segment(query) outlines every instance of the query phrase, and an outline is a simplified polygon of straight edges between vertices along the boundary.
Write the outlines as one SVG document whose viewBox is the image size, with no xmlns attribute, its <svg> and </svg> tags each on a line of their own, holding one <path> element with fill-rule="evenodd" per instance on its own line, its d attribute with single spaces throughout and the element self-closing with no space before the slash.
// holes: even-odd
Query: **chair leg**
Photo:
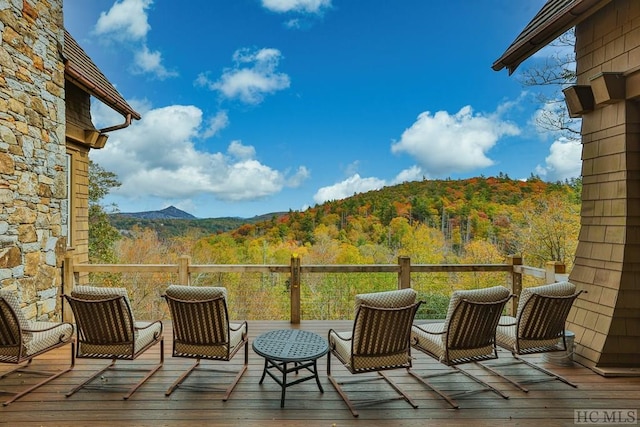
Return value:
<svg viewBox="0 0 640 427">
<path fill-rule="evenodd" d="M 82 383 L 77 386 L 66 394 L 66 397 L 69 397 L 81 389 L 87 386 L 100 375 L 108 370 L 142 371 L 147 372 L 147 374 L 137 383 L 133 387 L 129 389 L 128 393 L 123 396 L 124 401 L 125 400 L 129 399 L 135 392 L 141 386 L 154 374 L 163 366 L 164 360 L 164 339 L 160 338 L 160 362 L 149 370 L 141 368 L 120 368 L 115 366 L 117 359 L 112 359 L 112 363 L 97 371 Z"/>
<path fill-rule="evenodd" d="M 386 375 L 383 372 L 379 371 L 378 374 L 393 388 L 402 396 L 403 400 L 407 401 L 414 409 L 418 409 L 418 406 L 409 395 L 408 395 L 394 382 Z"/>
<path fill-rule="evenodd" d="M 132 387 L 129 391 L 123 398 L 125 400 L 129 399 L 137 389 L 141 386 L 155 373 L 161 368 L 163 364 L 159 362 L 159 364 L 155 366 L 146 374 L 144 378 L 140 380 L 137 384 Z"/>
<path fill-rule="evenodd" d="M 358 417 L 359 414 L 356 408 L 358 406 L 368 406 L 384 402 L 396 400 L 404 400 L 411 405 L 414 409 L 418 409 L 418 405 L 396 384 L 386 375 L 382 371 L 377 371 L 378 376 L 359 379 L 348 381 L 344 381 L 338 382 L 331 374 L 331 352 L 329 352 L 327 358 L 327 377 L 335 389 L 348 407 L 354 417 Z M 381 399 L 353 402 L 347 395 L 341 386 L 342 385 L 376 381 L 377 381 L 380 380 L 385 380 L 400 396 L 392 398 Z"/>
<path fill-rule="evenodd" d="M 343 390 L 339 383 L 329 374 L 327 377 L 335 389 L 348 407 L 354 417 L 358 417 L 360 415 L 351 401 Z"/>
<path fill-rule="evenodd" d="M 164 360 L 164 338 L 160 338 L 160 363 L 156 365 L 146 374 L 144 378 L 139 381 L 136 385 L 132 387 L 129 391 L 123 398 L 125 400 L 129 399 L 130 396 L 141 386 L 154 374 L 163 366 Z"/>
<path fill-rule="evenodd" d="M 524 392 L 527 393 L 530 391 L 520 383 L 502 374 L 493 368 L 495 366 L 488 366 L 482 363 L 478 362 L 477 364 L 483 368 L 489 371 L 498 376 L 504 380 L 510 383 Z M 506 366 L 513 365 L 519 362 L 509 362 L 511 363 L 505 363 L 497 366 Z"/>
<path fill-rule="evenodd" d="M 449 403 L 449 405 L 454 409 L 458 409 L 459 406 L 455 400 L 454 400 L 448 395 L 435 387 L 427 381 L 427 378 L 433 377 L 435 375 L 429 376 L 423 376 L 410 369 L 408 371 L 410 375 L 411 375 L 419 381 L 437 394 Z M 445 374 L 454 373 L 450 371 Z"/>
<path fill-rule="evenodd" d="M 426 375 L 418 375 L 414 370 L 409 370 L 409 373 L 444 399 L 455 409 L 459 408 L 458 404 L 454 399 L 455 397 L 476 394 L 486 391 L 490 391 L 497 394 L 506 400 L 510 397 L 489 384 L 466 371 L 454 365 L 453 365 L 451 370 L 441 373 Z M 427 379 L 446 375 L 454 374 L 455 373 L 460 373 L 471 379 L 482 386 L 482 388 L 478 389 L 459 392 L 458 393 L 448 394 L 441 391 L 427 381 Z"/>
<path fill-rule="evenodd" d="M 38 383 L 20 392 L 10 392 L 0 391 L 0 393 L 14 394 L 11 398 L 3 403 L 4 407 L 42 386 L 70 371 L 74 368 L 75 362 L 75 345 L 73 339 L 71 342 L 71 363 L 69 367 L 61 371 L 54 373 L 50 371 L 31 370 L 29 368 L 33 359 L 29 359 L 27 363 L 12 370 L 0 376 L 1 379 L 13 373 L 24 373 L 38 375 L 46 375 L 47 377 Z"/>
<path fill-rule="evenodd" d="M 235 387 L 239 381 L 246 371 L 247 369 L 247 365 L 245 364 L 237 374 L 233 381 L 226 390 L 225 394 L 222 400 L 226 402 L 229 398 L 229 397 L 235 388 Z"/>
<path fill-rule="evenodd" d="M 196 359 L 198 360 L 171 385 L 164 394 L 168 397 L 175 389 L 179 387 L 186 378 L 198 368 L 211 372 L 226 373 L 228 374 L 233 372 L 221 369 L 200 367 L 200 359 Z M 241 368 L 236 374 L 231 384 L 224 389 L 225 393 L 223 397 L 222 401 L 227 401 L 237 384 L 248 368 L 248 347 L 247 342 L 244 343 L 245 349 L 245 354 L 243 366 Z M 210 388 L 200 387 L 192 387 L 201 390 L 208 390 L 219 391 L 223 389 L 208 387 Z"/>
<path fill-rule="evenodd" d="M 456 366 L 452 366 L 457 372 L 461 373 L 484 387 L 484 389 L 480 389 L 471 391 L 458 393 L 457 395 L 464 395 L 473 394 L 484 391 L 492 391 L 500 396 L 504 399 L 509 399 L 509 396 L 505 394 L 496 388 L 485 382 L 481 380 L 475 376 L 466 371 L 461 369 Z"/>
<path fill-rule="evenodd" d="M 248 340 L 245 339 L 244 346 L 244 363 L 241 369 L 236 376 L 233 382 L 228 387 L 222 400 L 227 401 L 230 395 L 239 381 L 246 371 L 248 367 Z"/>
<path fill-rule="evenodd" d="M 165 395 L 166 396 L 170 396 L 177 387 L 200 365 L 200 359 L 196 359 L 198 360 L 186 371 L 166 390 Z"/>
<path fill-rule="evenodd" d="M 528 393 L 528 389 L 523 386 L 525 384 L 531 384 L 540 383 L 558 380 L 574 388 L 578 387 L 575 383 L 571 382 L 565 378 L 556 374 L 551 371 L 541 367 L 512 353 L 514 361 L 490 366 L 486 366 L 481 364 L 484 368 L 489 370 L 512 384 L 522 390 Z M 547 377 L 543 378 L 524 380 L 517 382 L 498 372 L 492 368 L 513 365 L 520 363 L 524 364 L 534 369 L 547 375 Z"/>
<path fill-rule="evenodd" d="M 113 367 L 116 361 L 114 358 L 110 364 L 103 368 L 95 372 L 88 378 L 83 382 L 68 392 L 67 392 L 65 396 L 69 397 L 87 385 L 91 382 L 97 377 L 109 369 Z"/>
</svg>

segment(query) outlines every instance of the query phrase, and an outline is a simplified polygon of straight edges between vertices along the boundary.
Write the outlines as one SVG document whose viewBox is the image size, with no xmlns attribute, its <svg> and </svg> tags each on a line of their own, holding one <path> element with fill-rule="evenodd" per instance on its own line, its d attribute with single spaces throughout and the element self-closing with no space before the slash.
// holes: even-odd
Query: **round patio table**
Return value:
<svg viewBox="0 0 640 427">
<path fill-rule="evenodd" d="M 308 380 L 315 379 L 319 389 L 323 393 L 324 391 L 319 379 L 317 369 L 317 360 L 328 352 L 328 342 L 318 334 L 302 330 L 290 329 L 270 331 L 258 336 L 252 343 L 253 350 L 259 355 L 265 358 L 265 363 L 263 373 L 259 383 L 262 384 L 264 379 L 267 374 L 282 387 L 280 408 L 284 406 L 286 388 Z M 287 381 L 287 375 L 292 372 L 297 373 L 303 369 L 309 371 L 311 375 L 291 381 Z M 275 368 L 283 375 L 281 379 L 271 371 Z M 288 367 L 289 362 L 294 365 Z"/>
</svg>

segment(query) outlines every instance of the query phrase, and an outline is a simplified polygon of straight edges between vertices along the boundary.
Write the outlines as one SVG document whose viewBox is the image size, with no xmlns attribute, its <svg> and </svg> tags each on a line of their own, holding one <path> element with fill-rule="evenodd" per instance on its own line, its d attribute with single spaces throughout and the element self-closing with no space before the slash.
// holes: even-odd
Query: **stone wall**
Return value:
<svg viewBox="0 0 640 427">
<path fill-rule="evenodd" d="M 63 39 L 62 0 L 0 0 L 0 149 L 0 287 L 17 291 L 27 318 L 43 320 L 59 318 L 61 275 L 60 269 L 66 247 L 66 199 L 67 195 L 65 133 L 64 68 L 59 50 Z"/>
</svg>

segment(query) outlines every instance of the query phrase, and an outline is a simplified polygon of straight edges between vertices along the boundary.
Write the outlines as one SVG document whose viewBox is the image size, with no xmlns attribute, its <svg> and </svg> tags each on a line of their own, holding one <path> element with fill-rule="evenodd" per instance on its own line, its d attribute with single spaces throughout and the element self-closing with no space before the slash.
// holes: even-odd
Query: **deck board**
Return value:
<svg viewBox="0 0 640 427">
<path fill-rule="evenodd" d="M 464 367 L 510 396 L 508 400 L 487 392 L 459 398 L 460 410 L 450 409 L 447 403 L 402 370 L 388 372 L 395 381 L 414 398 L 420 408 L 414 409 L 401 400 L 359 409 L 360 417 L 354 418 L 326 378 L 326 356 L 318 362 L 324 393 L 320 393 L 313 380 L 287 388 L 285 408 L 280 408 L 280 387 L 268 377 L 259 385 L 264 360 L 249 349 L 249 368 L 228 401 L 221 402 L 221 392 L 205 392 L 178 388 L 170 397 L 164 397 L 164 391 L 193 361 L 171 357 L 171 322 L 165 323 L 165 363 L 162 369 L 127 401 L 122 400 L 122 391 L 82 390 L 67 399 L 63 394 L 107 361 L 79 359 L 72 371 L 6 407 L 0 407 L 0 425 L 15 426 L 142 426 L 153 425 L 190 426 L 205 425 L 228 426 L 344 426 L 348 425 L 405 426 L 446 425 L 476 426 L 489 425 L 574 425 L 574 409 L 637 409 L 640 401 L 640 377 L 605 378 L 578 364 L 568 367 L 549 364 L 534 356 L 530 357 L 578 384 L 578 390 L 558 381 L 529 385 L 530 393 L 519 391 L 498 377 L 476 366 L 470 365 Z M 393 395 L 382 382 L 349 385 L 346 389 L 354 399 L 384 394 Z M 460 374 L 432 379 L 433 383 L 447 391 L 458 391 L 476 387 L 475 383 Z M 69 359 L 69 346 L 42 356 L 34 361 L 34 366 L 61 369 Z M 299 327 L 326 336 L 328 329 L 349 330 L 352 324 L 346 321 L 303 321 Z M 249 325 L 250 341 L 258 335 L 269 330 L 293 327 L 286 321 L 251 321 Z M 442 371 L 446 368 L 420 352 L 414 351 L 414 370 L 422 373 Z M 107 377 L 107 383 L 131 385 L 141 373 L 117 371 Z M 150 366 L 159 359 L 158 346 L 134 362 L 119 362 L 126 366 Z M 223 386 L 231 377 L 222 378 L 202 373 L 187 382 Z M 519 378 L 529 378 L 542 375 L 523 366 L 499 368 Z M 26 377 L 11 377 L 0 382 L 2 389 L 23 388 L 22 381 L 29 383 L 33 379 Z M 337 377 L 349 380 L 355 377 L 342 368 L 334 357 L 332 372 Z M 241 353 L 228 363 L 217 363 L 216 367 L 233 370 L 240 366 L 242 358 Z M 0 373 L 8 370 L 10 365 L 0 365 Z M 501 353 L 501 357 L 510 358 L 509 353 Z"/>
</svg>

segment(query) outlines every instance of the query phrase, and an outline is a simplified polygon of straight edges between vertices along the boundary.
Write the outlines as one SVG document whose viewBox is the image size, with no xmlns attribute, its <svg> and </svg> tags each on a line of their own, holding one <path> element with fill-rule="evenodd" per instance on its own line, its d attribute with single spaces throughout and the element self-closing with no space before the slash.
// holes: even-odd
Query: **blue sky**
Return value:
<svg viewBox="0 0 640 427">
<path fill-rule="evenodd" d="M 163 0 L 64 0 L 64 25 L 113 84 L 143 118 L 125 129 L 111 133 L 104 149 L 91 151 L 91 159 L 118 175 L 122 185 L 104 201 L 116 204 L 122 212 L 157 210 L 173 205 L 200 218 L 231 216 L 248 217 L 276 211 L 303 210 L 310 206 L 405 181 L 497 175 L 501 172 L 517 179 L 536 174 L 549 181 L 580 176 L 580 144 L 538 130 L 534 118 L 541 110 L 534 88 L 523 87 L 516 75 L 491 70 L 492 65 L 546 1 L 478 0 L 365 0 L 193 0 L 186 2 Z M 121 123 L 123 118 L 101 103 L 93 103 L 92 119 L 99 129 Z M 544 50 L 519 67 L 525 69 L 544 59 Z"/>
</svg>

